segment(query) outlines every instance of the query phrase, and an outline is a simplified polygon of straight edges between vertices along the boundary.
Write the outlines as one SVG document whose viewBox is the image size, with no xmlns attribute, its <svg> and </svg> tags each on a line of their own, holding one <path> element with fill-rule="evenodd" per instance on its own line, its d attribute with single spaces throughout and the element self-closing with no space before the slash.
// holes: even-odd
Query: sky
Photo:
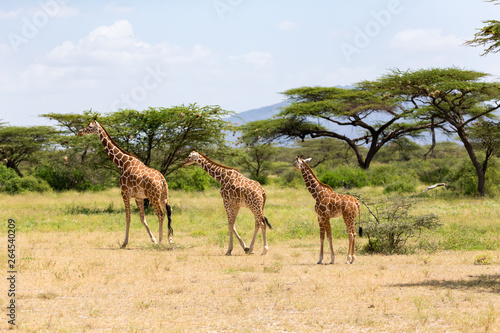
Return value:
<svg viewBox="0 0 500 333">
<path fill-rule="evenodd" d="M 429 1 L 382 0 L 374 1 L 317 0 L 313 1 L 283 0 L 202 0 L 102 1 L 49 0 L 25 1 L 1 0 L 0 8 L 0 121 L 14 126 L 56 125 L 40 114 L 55 113 L 79 113 L 89 109 L 102 113 L 110 113 L 122 108 L 141 110 L 151 107 L 168 107 L 181 104 L 218 105 L 226 110 L 240 112 L 284 101 L 283 90 L 305 86 L 326 86 L 349 85 L 364 80 L 374 80 L 392 69 L 416 69 L 453 66 L 490 73 L 489 80 L 500 81 L 500 54 L 481 55 L 483 49 L 464 46 L 486 19 L 500 19 L 500 6 L 479 0 Z"/>
</svg>

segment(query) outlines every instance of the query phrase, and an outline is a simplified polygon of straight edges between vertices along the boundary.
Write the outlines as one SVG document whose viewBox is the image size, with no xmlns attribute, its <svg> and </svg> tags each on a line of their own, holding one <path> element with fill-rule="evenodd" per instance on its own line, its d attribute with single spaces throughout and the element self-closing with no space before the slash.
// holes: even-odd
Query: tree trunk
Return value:
<svg viewBox="0 0 500 333">
<path fill-rule="evenodd" d="M 11 163 L 10 161 L 7 161 L 6 165 L 8 168 L 12 168 L 21 178 L 25 176 L 21 173 L 21 172 L 18 167 L 15 163 Z"/>
<path fill-rule="evenodd" d="M 484 196 L 485 192 L 485 173 L 479 161 L 476 156 L 473 148 L 468 139 L 467 135 L 463 129 L 464 128 L 458 128 L 457 133 L 462 141 L 471 161 L 475 167 L 478 179 L 478 191 L 481 196 Z"/>
</svg>

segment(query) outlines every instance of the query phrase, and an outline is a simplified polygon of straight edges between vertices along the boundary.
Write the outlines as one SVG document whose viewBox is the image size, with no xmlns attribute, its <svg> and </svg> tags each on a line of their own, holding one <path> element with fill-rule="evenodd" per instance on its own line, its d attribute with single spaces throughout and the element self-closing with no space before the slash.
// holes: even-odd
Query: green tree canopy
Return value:
<svg viewBox="0 0 500 333">
<path fill-rule="evenodd" d="M 500 82 L 487 82 L 483 80 L 489 74 L 457 68 L 435 68 L 410 71 L 393 70 L 373 84 L 373 88 L 379 90 L 385 94 L 403 99 L 414 107 L 418 116 L 433 119 L 442 123 L 443 128 L 458 135 L 463 144 L 478 175 L 478 192 L 484 195 L 485 177 L 485 171 L 479 161 L 469 137 L 469 130 L 474 123 L 481 119 L 494 116 L 494 112 L 500 108 Z"/>
<path fill-rule="evenodd" d="M 222 109 L 218 106 L 200 106 L 196 104 L 190 104 L 166 108 L 162 107 L 145 109 L 141 111 L 129 109 L 125 109 L 99 116 L 99 122 L 104 125 L 115 142 L 123 149 L 137 156 L 143 163 L 158 170 L 166 176 L 181 166 L 190 147 L 201 150 L 225 146 L 225 132 L 228 128 L 228 122 L 223 119 L 232 113 Z M 81 114 L 52 114 L 42 115 L 58 122 L 58 126 L 66 129 L 67 137 L 62 138 L 61 141 L 81 149 L 82 160 L 91 151 L 95 151 L 99 166 L 116 170 L 106 154 L 100 145 L 100 141 L 95 137 L 79 137 L 75 136 L 81 128 L 85 127 L 96 114 L 86 111 Z"/>
<path fill-rule="evenodd" d="M 483 21 L 484 27 L 477 29 L 479 31 L 475 34 L 473 39 L 465 42 L 465 45 L 471 46 L 475 47 L 480 46 L 485 48 L 482 56 L 486 55 L 490 53 L 496 53 L 500 51 L 500 21 L 494 20 L 487 20 Z M 498 0 L 490 0 L 487 2 L 498 2 Z M 494 3 L 497 5 L 499 3 Z"/>
<path fill-rule="evenodd" d="M 19 176 L 23 177 L 23 175 L 19 168 L 20 163 L 31 159 L 35 153 L 50 145 L 51 141 L 55 134 L 54 128 L 47 126 L 36 126 L 30 127 L 12 126 L 0 127 L 0 159 L 2 159 L 7 167 L 14 169 Z"/>
<path fill-rule="evenodd" d="M 269 140 L 299 138 L 303 140 L 308 136 L 312 138 L 327 137 L 334 138 L 345 142 L 355 153 L 359 166 L 363 169 L 368 169 L 372 160 L 381 147 L 393 140 L 406 136 L 416 136 L 424 130 L 438 125 L 430 122 L 427 118 L 415 115 L 415 110 L 412 105 L 405 104 L 402 99 L 397 96 L 383 93 L 370 82 L 361 82 L 353 89 L 347 89 L 335 87 L 303 87 L 289 90 L 284 92 L 291 103 L 286 107 L 273 119 L 251 122 L 240 127 L 246 141 L 248 137 L 263 138 Z M 341 130 L 342 126 L 348 129 Z M 368 149 L 362 149 L 366 145 Z"/>
</svg>

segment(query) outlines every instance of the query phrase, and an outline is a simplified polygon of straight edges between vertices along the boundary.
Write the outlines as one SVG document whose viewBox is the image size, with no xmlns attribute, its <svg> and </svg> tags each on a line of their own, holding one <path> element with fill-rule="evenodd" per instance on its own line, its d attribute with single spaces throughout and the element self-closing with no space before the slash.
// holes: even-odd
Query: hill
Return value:
<svg viewBox="0 0 500 333">
<path fill-rule="evenodd" d="M 262 120 L 272 118 L 273 115 L 281 111 L 281 108 L 289 104 L 285 101 L 271 105 L 259 108 L 241 112 L 225 119 L 233 123 L 237 123 L 241 124 L 258 120 Z"/>
</svg>

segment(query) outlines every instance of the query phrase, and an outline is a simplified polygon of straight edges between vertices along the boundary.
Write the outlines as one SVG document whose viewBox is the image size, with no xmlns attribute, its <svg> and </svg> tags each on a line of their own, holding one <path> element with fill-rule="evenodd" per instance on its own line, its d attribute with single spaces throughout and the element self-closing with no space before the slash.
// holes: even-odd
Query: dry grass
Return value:
<svg viewBox="0 0 500 333">
<path fill-rule="evenodd" d="M 19 224 L 18 243 L 20 263 L 17 300 L 19 330 L 29 332 L 123 331 L 128 332 L 259 332 L 280 331 L 303 332 L 327 331 L 340 332 L 500 332 L 500 250 L 462 251 L 418 251 L 414 254 L 401 256 L 359 255 L 355 265 L 344 265 L 347 241 L 342 234 L 333 241 L 337 256 L 335 265 L 316 265 L 319 243 L 317 234 L 291 239 L 284 230 L 289 221 L 307 219 L 316 227 L 315 218 L 308 193 L 272 189 L 266 213 L 275 229 L 269 232 L 271 241 L 268 256 L 246 255 L 236 243 L 231 257 L 224 256 L 227 239 L 227 229 L 220 199 L 216 191 L 195 194 L 173 193 L 175 245 L 171 247 L 152 247 L 136 213 L 132 223 L 130 248 L 119 250 L 124 234 L 120 198 L 116 190 L 95 194 L 52 194 L 48 197 L 34 196 L 1 197 L 0 218 L 15 217 Z M 64 214 L 67 205 L 106 208 L 113 201 L 116 213 Z M 253 230 L 251 216 L 243 210 L 238 224 L 245 241 L 249 242 Z M 0 253 L 0 268 L 6 273 L 6 250 Z M 157 221 L 149 214 L 148 220 L 157 235 Z M 0 306 L 5 310 L 7 300 L 4 292 L 0 298 Z M 477 264 L 477 258 L 488 258 L 487 264 Z M 5 315 L 0 329 L 8 328 Z M 258 239 L 256 253 L 260 253 L 262 242 Z M 6 249 L 4 236 L 0 241 L 0 247 Z M 31 226 L 21 225 L 29 220 L 34 221 Z M 26 209 L 27 199 L 31 205 Z"/>
</svg>

